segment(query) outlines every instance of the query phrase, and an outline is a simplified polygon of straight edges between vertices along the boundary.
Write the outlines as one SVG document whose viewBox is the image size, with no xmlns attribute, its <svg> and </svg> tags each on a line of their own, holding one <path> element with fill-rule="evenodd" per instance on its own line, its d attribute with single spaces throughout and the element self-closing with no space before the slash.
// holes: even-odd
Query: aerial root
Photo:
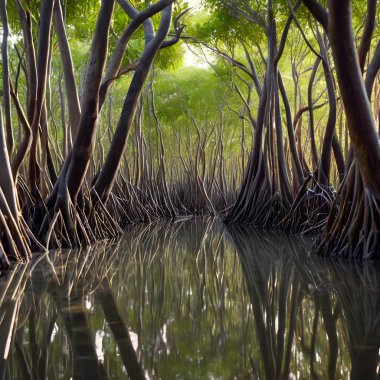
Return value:
<svg viewBox="0 0 380 380">
<path fill-rule="evenodd" d="M 0 241 L 0 268 L 1 270 L 5 270 L 9 268 L 10 264 L 8 257 Z"/>
<path fill-rule="evenodd" d="M 354 199 L 358 200 L 349 204 L 351 205 L 343 205 L 335 221 L 331 226 L 317 248 L 317 252 L 323 255 L 328 255 L 338 257 L 345 257 L 363 260 L 368 259 L 380 259 L 380 200 L 367 188 L 360 188 L 355 190 Z"/>
<path fill-rule="evenodd" d="M 83 194 L 84 202 L 85 206 L 75 205 L 72 202 L 67 189 L 62 192 L 62 187 L 56 198 L 55 202 L 50 202 L 55 205 L 49 207 L 44 216 L 37 236 L 39 241 L 42 241 L 45 249 L 51 248 L 55 248 L 63 246 L 69 248 L 84 246 L 88 246 L 94 243 L 98 240 L 108 239 L 113 237 L 122 233 L 120 225 L 115 219 L 108 209 L 95 193 L 91 193 L 91 197 Z"/>
<path fill-rule="evenodd" d="M 22 226 L 18 226 L 14 221 L 5 216 L 0 209 L 0 224 L 1 228 L 2 236 L 0 236 L 0 267 L 3 268 L 8 266 L 10 260 L 25 261 L 31 258 L 31 254 L 29 240 Z"/>
<path fill-rule="evenodd" d="M 285 231 L 292 233 L 312 234 L 322 229 L 326 224 L 329 216 L 332 213 L 336 214 L 337 208 L 335 200 L 336 198 L 332 188 L 323 186 L 319 184 L 315 177 L 310 174 L 305 180 L 300 189 L 295 199 L 291 208 L 285 217 L 279 223 L 277 227 Z M 311 186 L 308 185 L 312 182 Z"/>
</svg>

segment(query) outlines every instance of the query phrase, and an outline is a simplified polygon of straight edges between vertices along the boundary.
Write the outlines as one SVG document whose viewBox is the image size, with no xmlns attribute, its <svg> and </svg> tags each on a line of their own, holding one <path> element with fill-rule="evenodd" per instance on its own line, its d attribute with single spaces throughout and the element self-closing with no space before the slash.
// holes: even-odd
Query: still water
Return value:
<svg viewBox="0 0 380 380">
<path fill-rule="evenodd" d="M 53 252 L 0 277 L 0 379 L 243 379 L 379 379 L 380 317 L 380 269 L 371 263 L 361 264 L 323 260 L 309 254 L 310 242 L 276 233 L 257 232 L 249 229 L 227 229 L 218 221 L 196 219 L 182 222 L 130 227 L 120 241 L 96 246 L 81 252 L 67 251 Z"/>
</svg>

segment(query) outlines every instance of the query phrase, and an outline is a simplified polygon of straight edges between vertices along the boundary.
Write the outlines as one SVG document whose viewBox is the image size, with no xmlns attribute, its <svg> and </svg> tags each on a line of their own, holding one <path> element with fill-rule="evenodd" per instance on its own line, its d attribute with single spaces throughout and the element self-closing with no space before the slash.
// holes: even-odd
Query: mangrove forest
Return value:
<svg viewBox="0 0 380 380">
<path fill-rule="evenodd" d="M 380 379 L 380 0 L 0 0 L 1 81 L 0 94 L 0 379 L 359 379 Z"/>
</svg>

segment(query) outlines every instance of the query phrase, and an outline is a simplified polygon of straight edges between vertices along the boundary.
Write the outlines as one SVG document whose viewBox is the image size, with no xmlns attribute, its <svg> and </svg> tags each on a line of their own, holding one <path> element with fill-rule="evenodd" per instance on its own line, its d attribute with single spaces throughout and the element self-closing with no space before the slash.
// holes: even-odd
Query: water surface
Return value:
<svg viewBox="0 0 380 380">
<path fill-rule="evenodd" d="M 323 260 L 309 254 L 310 244 L 298 238 L 240 228 L 227 229 L 218 221 L 197 219 L 188 221 L 129 227 L 121 240 L 108 244 L 102 243 L 84 251 L 55 251 L 0 277 L 0 379 L 173 379 L 379 379 L 380 317 L 380 284 L 378 267 L 371 263 L 361 264 Z"/>
</svg>

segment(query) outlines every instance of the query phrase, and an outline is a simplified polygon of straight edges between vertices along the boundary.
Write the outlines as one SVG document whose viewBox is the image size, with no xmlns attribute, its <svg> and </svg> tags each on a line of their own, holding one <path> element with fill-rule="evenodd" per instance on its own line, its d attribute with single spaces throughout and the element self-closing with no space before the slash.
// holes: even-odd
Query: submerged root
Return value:
<svg viewBox="0 0 380 380">
<path fill-rule="evenodd" d="M 0 262 L 1 268 L 6 268 L 9 266 L 9 262 L 13 260 L 20 261 L 28 261 L 31 257 L 31 243 L 32 235 L 29 230 L 25 228 L 25 224 L 21 215 L 16 215 L 12 214 L 2 189 L 0 187 Z"/>
<path fill-rule="evenodd" d="M 98 240 L 109 239 L 116 236 L 123 231 L 111 215 L 105 205 L 99 199 L 93 203 L 89 195 L 82 195 L 85 205 L 73 204 L 68 194 L 63 197 L 58 197 L 53 207 L 46 213 L 40 228 L 38 235 L 39 240 L 42 241 L 45 247 L 50 248 L 62 247 L 69 248 L 88 246 L 94 243 Z"/>
<path fill-rule="evenodd" d="M 380 259 L 380 200 L 367 188 L 359 187 L 354 193 L 354 201 L 349 203 L 347 196 L 335 220 L 328 229 L 326 234 L 318 246 L 317 252 L 324 255 L 353 258 L 361 260 L 370 259 Z"/>
<path fill-rule="evenodd" d="M 240 194 L 234 206 L 224 219 L 225 224 L 242 224 L 251 225 L 259 227 L 275 227 L 286 215 L 290 208 L 289 202 L 278 192 L 272 190 L 272 185 L 266 170 L 262 167 L 256 175 L 254 181 L 247 181 L 247 185 Z"/>
<path fill-rule="evenodd" d="M 160 219 L 174 219 L 185 216 L 194 215 L 215 215 L 216 211 L 205 186 L 196 183 L 187 187 L 188 193 L 181 192 L 181 188 L 174 186 L 161 193 L 156 182 L 145 182 L 142 189 L 120 177 L 115 186 L 113 191 L 106 201 L 102 200 L 93 188 L 81 191 L 77 201 L 74 205 L 64 180 L 59 183 L 52 197 L 45 202 L 41 201 L 38 205 L 30 209 L 28 213 L 35 216 L 32 223 L 37 240 L 46 248 L 56 248 L 61 247 L 70 248 L 88 246 L 98 240 L 110 239 L 122 233 L 125 225 L 143 222 L 150 222 Z"/>
<path fill-rule="evenodd" d="M 325 186 L 320 185 L 314 177 L 310 175 L 304 182 L 300 189 L 296 198 L 295 199 L 291 208 L 285 217 L 280 222 L 277 227 L 278 228 L 287 232 L 307 234 L 318 233 L 324 228 L 327 222 L 327 219 L 331 213 L 336 214 L 337 208 L 335 201 L 336 197 L 333 189 Z M 312 182 L 312 187 L 308 186 L 310 182 Z"/>
<path fill-rule="evenodd" d="M 279 223 L 287 214 L 289 210 L 289 206 L 283 199 L 279 193 L 271 194 L 263 189 L 246 205 L 248 206 L 245 212 L 241 211 L 233 214 L 229 213 L 223 221 L 227 224 L 235 224 L 250 225 L 258 227 L 272 228 L 276 227 Z"/>
<path fill-rule="evenodd" d="M 6 253 L 1 243 L 0 244 L 0 270 L 3 270 L 1 271 L 8 269 L 10 265 L 10 263 Z"/>
</svg>

